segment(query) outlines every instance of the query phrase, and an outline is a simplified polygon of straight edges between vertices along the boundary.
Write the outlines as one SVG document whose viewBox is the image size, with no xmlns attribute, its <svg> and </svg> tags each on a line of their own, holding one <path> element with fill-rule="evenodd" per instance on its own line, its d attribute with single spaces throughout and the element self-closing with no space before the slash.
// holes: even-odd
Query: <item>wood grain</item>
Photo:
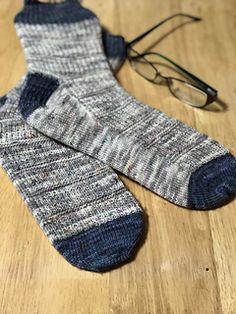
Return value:
<svg viewBox="0 0 236 314">
<path fill-rule="evenodd" d="M 134 261 L 120 268 L 101 275 L 78 270 L 67 263 L 49 243 L 32 217 L 23 201 L 4 171 L 0 169 L 0 313 L 19 314 L 136 314 L 192 314 L 236 314 L 236 201 L 214 211 L 190 211 L 171 204 L 126 178 L 122 177 L 125 183 L 142 205 L 147 215 L 147 235 Z M 119 74 L 119 81 L 133 96 L 162 111 L 181 120 L 223 143 L 236 155 L 236 89 L 235 84 L 236 62 L 236 0 L 197 0 L 171 0 L 167 1 L 155 0 L 85 0 L 84 5 L 94 10 L 100 18 L 103 24 L 113 32 L 123 34 L 128 41 L 160 19 L 180 11 L 201 16 L 204 22 L 190 24 L 180 28 L 162 40 L 153 48 L 172 58 L 219 90 L 220 102 L 207 110 L 197 110 L 184 105 L 173 98 L 165 87 L 155 86 L 142 79 L 126 63 Z M 11 89 L 26 71 L 25 59 L 13 26 L 13 18 L 23 5 L 21 0 L 0 0 L 0 90 L 1 96 Z M 148 38 L 145 45 L 149 46 L 175 25 L 175 21 L 170 24 Z"/>
</svg>

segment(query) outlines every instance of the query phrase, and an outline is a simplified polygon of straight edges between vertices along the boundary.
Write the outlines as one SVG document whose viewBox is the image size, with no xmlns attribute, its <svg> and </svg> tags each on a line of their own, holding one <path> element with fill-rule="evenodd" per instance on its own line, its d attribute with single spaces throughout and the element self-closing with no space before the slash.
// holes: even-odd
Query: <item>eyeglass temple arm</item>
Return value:
<svg viewBox="0 0 236 314">
<path fill-rule="evenodd" d="M 155 25 L 151 28 L 142 34 L 135 38 L 131 41 L 127 43 L 127 47 L 131 47 L 132 46 L 141 40 L 145 37 L 150 33 L 163 24 L 172 19 L 178 16 L 181 16 L 190 18 L 194 20 L 195 21 L 201 21 L 201 18 L 186 14 L 182 13 L 178 13 L 173 15 L 172 15 L 161 21 L 157 24 Z"/>
<path fill-rule="evenodd" d="M 212 97 L 217 95 L 217 90 L 212 87 L 208 84 L 203 81 L 190 72 L 183 68 L 172 60 L 165 56 L 157 52 L 153 52 L 151 53 L 147 53 L 143 54 L 143 56 L 150 54 L 155 54 L 172 64 L 180 70 L 186 75 L 196 82 L 209 93 L 213 96 Z M 142 55 L 142 54 L 140 55 L 141 57 Z"/>
</svg>

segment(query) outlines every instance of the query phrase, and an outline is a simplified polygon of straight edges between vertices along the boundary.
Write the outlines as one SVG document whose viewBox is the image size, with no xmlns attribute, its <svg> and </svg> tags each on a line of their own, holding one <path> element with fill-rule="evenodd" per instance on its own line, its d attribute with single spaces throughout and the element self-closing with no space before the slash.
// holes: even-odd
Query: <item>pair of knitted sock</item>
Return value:
<svg viewBox="0 0 236 314">
<path fill-rule="evenodd" d="M 33 214 L 55 247 L 73 264 L 81 268 L 98 271 L 110 268 L 130 258 L 142 230 L 142 218 L 141 209 L 109 166 L 123 173 L 168 200 L 185 207 L 200 209 L 214 208 L 227 202 L 236 192 L 236 162 L 233 156 L 221 145 L 180 122 L 139 102 L 124 91 L 119 85 L 112 74 L 102 44 L 102 30 L 96 16 L 90 11 L 82 7 L 74 0 L 67 0 L 59 4 L 43 4 L 33 1 L 26 1 L 25 9 L 16 16 L 16 28 L 26 55 L 28 66 L 28 75 L 21 85 L 1 101 L 2 105 L 0 109 L 2 130 L 1 149 L 1 159 L 4 166 L 29 205 Z M 21 114 L 28 124 L 24 124 L 17 109 L 18 103 Z M 42 133 L 58 142 L 45 137 Z"/>
</svg>

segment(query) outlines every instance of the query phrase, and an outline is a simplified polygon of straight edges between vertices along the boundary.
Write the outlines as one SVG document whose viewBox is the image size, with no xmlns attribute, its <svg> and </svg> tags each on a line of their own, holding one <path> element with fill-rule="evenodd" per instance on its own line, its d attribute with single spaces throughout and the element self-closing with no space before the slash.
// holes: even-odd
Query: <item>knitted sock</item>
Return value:
<svg viewBox="0 0 236 314">
<path fill-rule="evenodd" d="M 35 3 L 27 6 L 16 18 L 16 28 L 25 51 L 29 72 L 20 101 L 20 110 L 27 122 L 45 134 L 76 149 L 87 153 L 103 161 L 168 200 L 185 207 L 201 209 L 215 208 L 228 201 L 236 193 L 236 162 L 233 156 L 221 145 L 213 140 L 178 121 L 170 118 L 161 112 L 153 109 L 141 103 L 126 93 L 119 85 L 111 73 L 102 48 L 101 27 L 95 15 L 90 11 L 77 5 L 76 1 L 69 0 L 65 3 L 58 5 L 49 4 L 45 5 Z"/>
<path fill-rule="evenodd" d="M 130 193 L 126 189 L 115 173 L 103 163 L 93 158 L 57 143 L 41 134 L 25 123 L 18 110 L 19 97 L 22 90 L 22 84 L 0 99 L 0 163 L 8 174 L 28 205 L 34 217 L 55 248 L 73 265 L 80 268 L 93 271 L 103 271 L 116 266 L 131 258 L 134 249 L 141 233 L 143 223 L 141 209 Z"/>
</svg>

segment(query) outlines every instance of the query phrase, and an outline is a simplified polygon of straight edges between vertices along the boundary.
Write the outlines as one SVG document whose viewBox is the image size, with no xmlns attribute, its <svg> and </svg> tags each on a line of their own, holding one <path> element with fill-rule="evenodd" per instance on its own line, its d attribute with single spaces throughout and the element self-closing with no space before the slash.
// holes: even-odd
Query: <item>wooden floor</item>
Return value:
<svg viewBox="0 0 236 314">
<path fill-rule="evenodd" d="M 0 314 L 6 314 L 149 314 L 167 314 L 190 313 L 205 314 L 236 313 L 236 201 L 214 211 L 192 211 L 181 208 L 166 201 L 127 179 L 122 178 L 127 186 L 140 202 L 146 213 L 147 219 L 147 235 L 135 259 L 130 263 L 118 269 L 101 275 L 78 270 L 66 262 L 49 243 L 36 223 L 5 172 L 1 168 L 0 173 Z M 204 21 L 185 25 L 164 38 L 160 38 L 167 32 L 175 27 L 176 23 L 172 22 L 148 38 L 145 45 L 149 45 L 158 40 L 158 45 L 153 48 L 172 58 L 219 90 L 220 101 L 207 110 L 197 110 L 184 105 L 173 98 L 165 87 L 155 86 L 142 79 L 126 63 L 119 74 L 120 83 L 135 97 L 196 128 L 222 143 L 236 155 L 236 0 L 180 0 L 163 1 L 159 0 L 84 0 L 84 5 L 94 10 L 107 28 L 114 32 L 123 34 L 128 40 L 166 16 L 180 11 L 201 16 Z M 22 0 L 1 0 L 0 11 L 0 90 L 1 96 L 11 89 L 26 71 L 25 59 L 13 26 L 13 18 L 22 6 Z"/>
</svg>

